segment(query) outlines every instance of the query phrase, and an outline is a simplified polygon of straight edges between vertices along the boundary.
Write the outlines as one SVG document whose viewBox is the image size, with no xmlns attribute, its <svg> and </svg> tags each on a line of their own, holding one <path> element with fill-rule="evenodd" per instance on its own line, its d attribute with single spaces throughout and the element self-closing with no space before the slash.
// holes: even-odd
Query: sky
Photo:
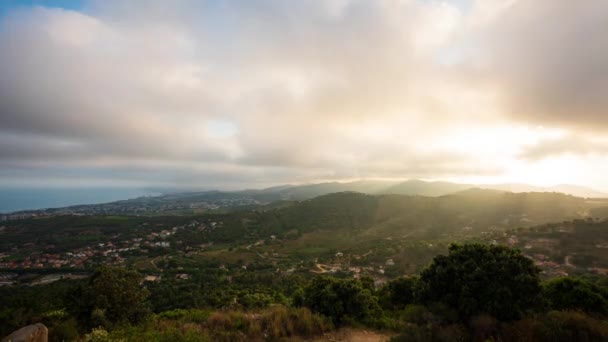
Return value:
<svg viewBox="0 0 608 342">
<path fill-rule="evenodd" d="M 542 0 L 318 0 L 293 1 L 275 0 L 212 1 L 196 0 L 144 0 L 16 1 L 0 1 L 0 188 L 83 188 L 225 189 L 258 188 L 279 184 L 364 179 L 424 179 L 479 183 L 580 184 L 608 192 L 608 53 L 608 2 L 604 0 L 568 1 Z"/>
</svg>

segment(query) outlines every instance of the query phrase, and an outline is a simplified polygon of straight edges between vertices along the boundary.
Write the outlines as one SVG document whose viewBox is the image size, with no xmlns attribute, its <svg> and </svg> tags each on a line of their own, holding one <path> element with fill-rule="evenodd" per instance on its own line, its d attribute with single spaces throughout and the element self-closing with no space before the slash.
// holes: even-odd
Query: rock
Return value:
<svg viewBox="0 0 608 342">
<path fill-rule="evenodd" d="M 2 338 L 2 342 L 48 342 L 48 329 L 44 324 L 38 323 L 36 324 L 27 326 L 20 329 L 12 333 L 8 336 L 3 339 Z"/>
</svg>

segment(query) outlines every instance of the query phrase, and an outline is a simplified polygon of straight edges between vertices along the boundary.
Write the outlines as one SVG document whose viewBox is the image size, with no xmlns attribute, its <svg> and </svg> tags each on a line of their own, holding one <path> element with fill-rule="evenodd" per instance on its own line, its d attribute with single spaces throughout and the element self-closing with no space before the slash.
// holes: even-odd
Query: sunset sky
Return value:
<svg viewBox="0 0 608 342">
<path fill-rule="evenodd" d="M 584 185 L 608 192 L 608 0 L 561 1 L 555 0 L 364 0 L 122 1 L 2 1 L 0 8 L 0 187 L 148 187 L 190 189 L 263 187 L 279 184 L 335 180 L 416 178 L 478 183 L 519 182 L 545 186 L 564 183 Z"/>
</svg>

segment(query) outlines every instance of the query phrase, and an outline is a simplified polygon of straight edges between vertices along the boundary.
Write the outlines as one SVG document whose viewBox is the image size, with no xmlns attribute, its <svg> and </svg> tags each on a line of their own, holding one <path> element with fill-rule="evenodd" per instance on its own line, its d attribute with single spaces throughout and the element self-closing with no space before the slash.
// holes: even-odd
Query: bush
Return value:
<svg viewBox="0 0 608 342">
<path fill-rule="evenodd" d="M 422 272 L 420 279 L 421 283 L 420 298 L 423 303 L 428 304 L 435 302 L 443 303 L 457 311 L 461 320 L 465 323 L 470 317 L 480 314 L 488 314 L 503 320 L 513 320 L 519 318 L 524 312 L 537 306 L 541 289 L 538 269 L 531 260 L 522 255 L 519 251 L 503 246 L 488 246 L 479 244 L 457 245 L 453 244 L 449 248 L 449 256 L 436 256 L 430 266 Z"/>
<path fill-rule="evenodd" d="M 434 321 L 434 317 L 432 313 L 423 305 L 418 305 L 412 304 L 407 306 L 402 310 L 401 315 L 402 319 L 407 322 L 421 325 L 432 322 Z"/>
<path fill-rule="evenodd" d="M 505 341 L 545 341 L 549 342 L 572 341 L 604 341 L 608 340 L 608 322 L 603 320 L 592 317 L 582 312 L 566 311 L 553 311 L 546 314 L 529 317 L 522 320 L 502 325 L 500 332 L 501 339 Z"/>
<path fill-rule="evenodd" d="M 142 277 L 139 273 L 120 268 L 115 268 L 103 266 L 96 271 L 87 285 L 80 288 L 70 297 L 74 304 L 69 306 L 74 316 L 78 317 L 80 321 L 94 327 L 101 326 L 109 328 L 117 324 L 124 324 L 128 323 L 135 324 L 143 321 L 151 313 L 146 300 L 149 295 L 149 291 L 139 285 Z"/>
<path fill-rule="evenodd" d="M 78 322 L 73 318 L 72 318 L 59 322 L 49 327 L 49 340 L 54 341 L 75 341 L 79 339 Z"/>
<path fill-rule="evenodd" d="M 200 323 L 206 322 L 211 314 L 211 312 L 207 310 L 193 309 L 186 310 L 184 309 L 177 309 L 173 310 L 167 311 L 161 313 L 157 315 L 159 318 L 164 319 L 177 320 L 181 322 Z"/>
<path fill-rule="evenodd" d="M 110 337 L 110 335 L 105 329 L 101 328 L 94 328 L 91 333 L 85 335 L 84 341 L 87 342 L 121 342 L 124 340 L 113 339 L 115 338 Z"/>
<path fill-rule="evenodd" d="M 265 336 L 272 339 L 283 338 L 294 336 L 308 337 L 321 334 L 332 329 L 332 325 L 320 316 L 313 314 L 308 308 L 289 308 L 282 306 L 275 306 L 267 310 L 257 314 L 238 312 L 217 312 L 210 316 L 207 322 L 207 328 L 213 333 L 213 337 L 219 331 L 224 338 L 228 332 L 240 332 L 244 336 L 251 338 L 261 337 Z"/>
<path fill-rule="evenodd" d="M 387 283 L 380 291 L 380 303 L 383 308 L 388 309 L 396 310 L 405 308 L 409 304 L 414 304 L 416 297 L 416 293 L 418 290 L 419 282 L 418 278 L 410 277 L 401 277 Z"/>
<path fill-rule="evenodd" d="M 543 296 L 547 301 L 551 309 L 558 310 L 581 310 L 592 313 L 608 314 L 608 300 L 603 293 L 603 289 L 588 281 L 581 279 L 567 277 L 553 280 L 548 282 L 543 289 Z"/>
<path fill-rule="evenodd" d="M 272 297 L 266 294 L 262 293 L 246 293 L 238 299 L 239 304 L 241 304 L 245 309 L 260 308 L 268 307 L 273 301 Z"/>
<path fill-rule="evenodd" d="M 312 313 L 309 309 L 305 308 L 289 309 L 282 306 L 277 306 L 270 310 L 267 320 L 269 322 L 273 325 L 272 329 L 268 329 L 269 336 L 278 338 L 279 337 L 291 336 L 295 335 L 304 337 L 308 337 L 320 334 L 326 331 L 330 330 L 331 326 L 321 317 Z M 283 333 L 277 334 L 271 334 L 272 331 L 276 332 L 280 331 Z"/>
<path fill-rule="evenodd" d="M 377 297 L 373 296 L 369 289 L 365 288 L 361 282 L 357 280 L 345 279 L 340 279 L 329 277 L 316 277 L 311 282 L 304 290 L 303 304 L 314 312 L 322 314 L 330 318 L 336 324 L 340 324 L 348 322 L 364 322 L 368 321 L 373 317 L 381 316 L 381 310 L 377 301 Z"/>
<path fill-rule="evenodd" d="M 140 342 L 155 341 L 160 342 L 164 341 L 168 342 L 175 341 L 212 341 L 208 334 L 200 324 L 192 323 L 185 323 L 177 321 L 171 321 L 163 319 L 146 322 L 135 326 L 125 326 L 112 330 L 107 337 L 111 341 L 142 341 Z"/>
</svg>

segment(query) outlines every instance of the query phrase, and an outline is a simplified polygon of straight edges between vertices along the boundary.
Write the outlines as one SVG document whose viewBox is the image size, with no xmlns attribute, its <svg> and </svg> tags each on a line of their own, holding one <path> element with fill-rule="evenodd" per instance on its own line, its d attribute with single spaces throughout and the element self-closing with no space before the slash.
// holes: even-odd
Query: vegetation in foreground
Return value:
<svg viewBox="0 0 608 342">
<path fill-rule="evenodd" d="M 395 333 L 394 341 L 484 341 L 490 339 L 505 341 L 602 341 L 608 339 L 608 287 L 605 279 L 585 278 L 565 278 L 542 282 L 532 261 L 518 251 L 502 246 L 470 244 L 450 246 L 448 255 L 438 257 L 417 277 L 402 277 L 378 287 L 371 278 L 350 279 L 322 276 L 301 280 L 294 292 L 273 298 L 261 298 L 257 306 L 244 306 L 236 301 L 217 309 L 205 304 L 159 311 L 154 309 L 155 290 L 142 285 L 138 272 L 121 268 L 102 267 L 88 280 L 59 282 L 46 286 L 17 291 L 2 304 L 0 316 L 4 336 L 23 323 L 42 322 L 49 327 L 51 340 L 113 341 L 117 340 L 164 341 L 186 340 L 197 341 L 234 341 L 304 339 L 313 337 L 343 326 L 383 329 Z"/>
</svg>

